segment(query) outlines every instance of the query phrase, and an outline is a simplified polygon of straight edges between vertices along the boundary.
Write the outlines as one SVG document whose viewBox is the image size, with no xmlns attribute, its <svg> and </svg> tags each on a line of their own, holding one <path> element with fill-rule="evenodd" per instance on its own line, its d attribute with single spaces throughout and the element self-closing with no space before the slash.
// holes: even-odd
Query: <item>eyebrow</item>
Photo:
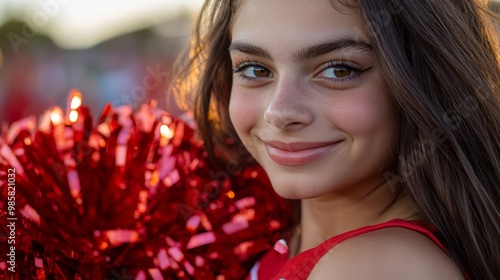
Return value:
<svg viewBox="0 0 500 280">
<path fill-rule="evenodd" d="M 352 49 L 364 52 L 372 51 L 372 46 L 368 43 L 350 38 L 341 38 L 334 41 L 322 43 L 301 49 L 292 55 L 293 62 L 303 62 L 309 59 L 313 58 L 335 51 Z M 249 43 L 236 41 L 231 43 L 228 51 L 237 51 L 251 55 L 255 55 L 272 60 L 272 56 L 269 52 L 262 48 Z"/>
<path fill-rule="evenodd" d="M 251 55 L 254 55 L 262 57 L 271 60 L 272 58 L 269 52 L 268 52 L 264 49 L 249 43 L 241 42 L 235 41 L 237 42 L 232 42 L 228 50 L 231 52 L 236 51 L 244 53 Z"/>
</svg>

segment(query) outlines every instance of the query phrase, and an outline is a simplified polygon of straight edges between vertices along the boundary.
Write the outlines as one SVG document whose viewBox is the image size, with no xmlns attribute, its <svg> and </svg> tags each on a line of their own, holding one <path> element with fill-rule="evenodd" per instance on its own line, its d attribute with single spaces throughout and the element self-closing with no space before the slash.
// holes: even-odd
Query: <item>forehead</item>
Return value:
<svg viewBox="0 0 500 280">
<path fill-rule="evenodd" d="M 362 20 L 358 9 L 346 6 L 331 0 L 244 0 L 239 3 L 239 8 L 236 12 L 231 31 L 233 41 L 249 41 L 270 45 L 277 44 L 291 44 L 310 43 L 338 37 L 349 37 L 360 40 L 369 41 L 366 30 L 366 25 Z"/>
</svg>

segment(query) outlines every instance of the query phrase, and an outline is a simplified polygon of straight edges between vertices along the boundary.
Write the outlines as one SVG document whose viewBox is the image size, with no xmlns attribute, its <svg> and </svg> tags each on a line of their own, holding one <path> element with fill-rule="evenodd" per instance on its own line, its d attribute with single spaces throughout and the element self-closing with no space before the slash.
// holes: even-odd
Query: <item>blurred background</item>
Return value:
<svg viewBox="0 0 500 280">
<path fill-rule="evenodd" d="M 127 104 L 135 107 L 152 99 L 158 100 L 158 106 L 167 110 L 175 115 L 179 113 L 174 102 L 166 102 L 166 88 L 170 82 L 172 64 L 179 52 L 187 44 L 193 12 L 197 10 L 204 0 L 0 0 L 0 123 L 9 123 L 30 115 L 39 115 L 54 104 L 65 108 L 67 94 L 71 88 L 77 88 L 82 91 L 85 104 L 89 105 L 94 116 L 98 114 L 105 103 L 110 103 L 116 106 Z M 491 9 L 498 11 L 498 2 L 491 2 Z"/>
<path fill-rule="evenodd" d="M 180 50 L 187 45 L 193 13 L 202 4 L 203 0 L 149 0 L 145 1 L 129 0 L 0 0 L 0 123 L 9 123 L 30 115 L 39 115 L 53 105 L 58 105 L 65 109 L 67 96 L 70 89 L 77 88 L 82 91 L 85 104 L 89 105 L 93 115 L 97 116 L 105 103 L 110 103 L 116 106 L 128 104 L 135 107 L 152 99 L 158 100 L 158 106 L 175 114 L 179 113 L 173 101 L 167 108 L 166 89 L 170 81 L 172 65 Z"/>
</svg>

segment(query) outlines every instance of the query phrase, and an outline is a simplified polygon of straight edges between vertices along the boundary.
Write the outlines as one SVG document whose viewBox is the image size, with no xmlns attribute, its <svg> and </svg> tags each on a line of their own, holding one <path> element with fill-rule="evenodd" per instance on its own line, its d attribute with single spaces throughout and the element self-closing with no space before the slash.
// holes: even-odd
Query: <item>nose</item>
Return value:
<svg viewBox="0 0 500 280">
<path fill-rule="evenodd" d="M 314 116 L 312 109 L 308 104 L 306 87 L 295 80 L 291 79 L 287 80 L 283 80 L 277 83 L 264 114 L 264 120 L 279 129 L 284 130 L 292 130 L 307 126 L 313 120 Z"/>
</svg>

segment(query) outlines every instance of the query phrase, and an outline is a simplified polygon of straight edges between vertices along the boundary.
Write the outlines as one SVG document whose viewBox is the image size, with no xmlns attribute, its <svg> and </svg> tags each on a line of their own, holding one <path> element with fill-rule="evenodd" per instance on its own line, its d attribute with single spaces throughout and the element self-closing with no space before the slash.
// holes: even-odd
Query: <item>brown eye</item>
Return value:
<svg viewBox="0 0 500 280">
<path fill-rule="evenodd" d="M 273 73 L 268 69 L 265 67 L 257 65 L 247 65 L 249 66 L 245 66 L 241 67 L 241 71 L 240 69 L 236 69 L 235 73 L 238 73 L 239 76 L 245 78 L 251 79 L 262 78 L 268 78 L 273 77 Z"/>
<path fill-rule="evenodd" d="M 362 71 L 352 66 L 344 65 L 329 65 L 328 67 L 323 70 L 320 74 L 320 76 L 325 78 L 332 79 L 342 80 L 354 77 Z"/>
<path fill-rule="evenodd" d="M 271 73 L 270 70 L 267 69 L 263 67 L 258 66 L 254 66 L 249 68 L 253 68 L 253 72 L 256 78 L 257 77 L 269 77 Z"/>
<path fill-rule="evenodd" d="M 333 71 L 336 77 L 339 78 L 349 77 L 352 73 L 352 70 L 344 67 L 336 67 L 338 68 L 334 68 Z"/>
</svg>

